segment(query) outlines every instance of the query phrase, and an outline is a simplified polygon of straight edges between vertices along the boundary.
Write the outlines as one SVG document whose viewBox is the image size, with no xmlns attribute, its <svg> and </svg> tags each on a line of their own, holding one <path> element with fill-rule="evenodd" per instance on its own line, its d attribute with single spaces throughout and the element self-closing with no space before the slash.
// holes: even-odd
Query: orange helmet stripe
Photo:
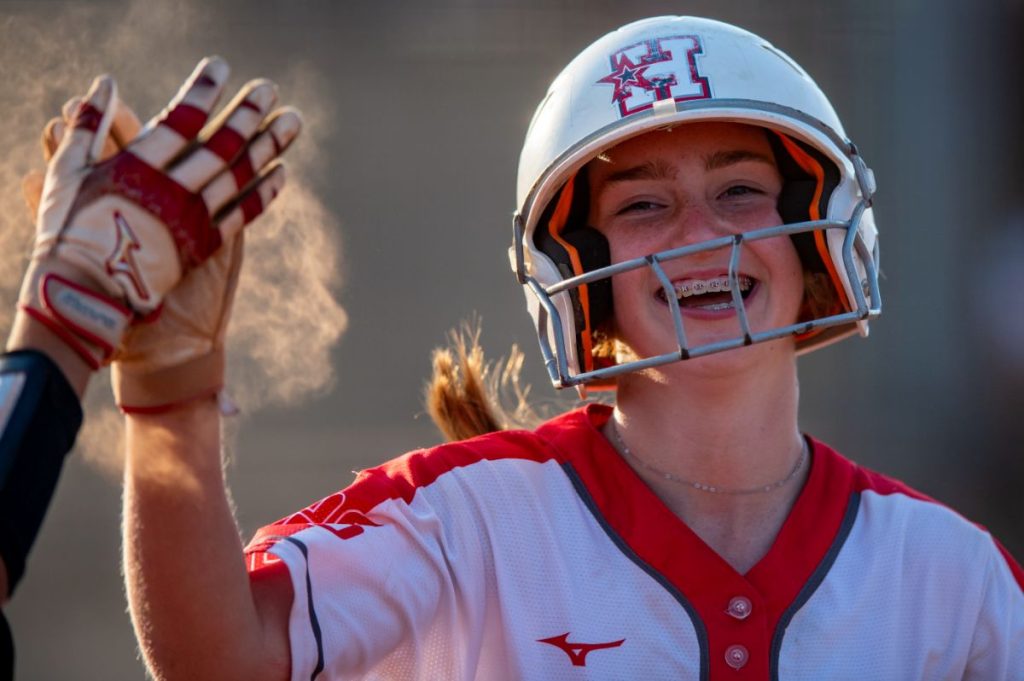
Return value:
<svg viewBox="0 0 1024 681">
<path fill-rule="evenodd" d="M 816 186 L 812 201 L 809 207 L 809 219 L 813 221 L 822 219 L 820 212 L 820 203 L 824 186 L 824 170 L 818 161 L 808 154 L 786 135 L 777 133 L 782 143 L 795 162 L 806 172 L 812 175 L 816 181 Z M 827 246 L 824 230 L 816 230 L 813 234 L 816 247 L 834 287 L 840 296 L 840 300 L 846 310 L 850 309 L 842 282 L 836 270 Z"/>
<path fill-rule="evenodd" d="M 566 182 L 547 227 L 549 235 L 568 253 L 572 266 L 574 275 L 580 275 L 585 272 L 577 249 L 571 244 L 562 238 L 561 233 L 569 219 L 574 191 L 575 175 Z M 588 287 L 585 283 L 577 288 L 584 319 L 584 327 L 580 332 L 583 348 L 582 367 L 584 371 L 593 371 L 593 351 L 590 318 L 590 305 Z"/>
</svg>

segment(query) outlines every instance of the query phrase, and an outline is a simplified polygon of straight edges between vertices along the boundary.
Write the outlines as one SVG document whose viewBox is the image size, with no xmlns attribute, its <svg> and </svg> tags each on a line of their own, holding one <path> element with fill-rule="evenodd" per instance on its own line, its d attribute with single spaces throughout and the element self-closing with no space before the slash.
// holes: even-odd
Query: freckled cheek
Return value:
<svg viewBox="0 0 1024 681">
<path fill-rule="evenodd" d="M 757 255 L 764 265 L 768 267 L 771 280 L 770 289 L 773 295 L 785 309 L 783 313 L 786 318 L 796 318 L 804 295 L 803 268 L 795 247 L 788 236 L 763 241 L 764 249 Z"/>
<path fill-rule="evenodd" d="M 612 279 L 612 291 L 614 327 L 618 329 L 635 329 L 639 320 L 652 314 L 648 303 L 653 302 L 653 298 L 650 290 L 650 282 L 645 278 L 645 274 L 641 269 L 616 275 Z M 621 337 L 621 333 L 615 332 L 615 336 Z"/>
<path fill-rule="evenodd" d="M 657 251 L 654 244 L 648 239 L 638 238 L 638 234 L 625 234 L 621 231 L 598 229 L 608 241 L 609 254 L 611 263 L 618 263 L 644 257 Z M 611 278 L 613 301 L 617 309 L 622 305 L 629 305 L 631 300 L 635 302 L 637 296 L 643 294 L 649 284 L 648 278 L 651 274 L 645 266 L 618 274 Z"/>
<path fill-rule="evenodd" d="M 657 240 L 648 237 L 641 233 L 624 234 L 619 231 L 604 235 L 608 239 L 611 262 L 616 263 L 643 257 L 666 248 Z"/>
<path fill-rule="evenodd" d="M 778 226 L 784 223 L 776 207 L 773 205 L 767 206 L 762 210 L 756 212 L 748 216 L 743 220 L 742 231 L 750 231 L 756 229 Z"/>
<path fill-rule="evenodd" d="M 631 301 L 635 301 L 636 296 L 641 295 L 644 291 L 642 281 L 642 271 L 638 270 L 617 274 L 611 278 L 612 285 L 613 301 L 619 308 L 620 304 L 629 305 Z"/>
</svg>

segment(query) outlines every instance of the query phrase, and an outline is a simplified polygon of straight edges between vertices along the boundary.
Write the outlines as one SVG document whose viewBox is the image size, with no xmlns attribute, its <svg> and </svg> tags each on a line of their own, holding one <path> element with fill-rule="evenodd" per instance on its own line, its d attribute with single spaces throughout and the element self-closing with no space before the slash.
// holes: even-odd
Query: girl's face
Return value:
<svg viewBox="0 0 1024 681">
<path fill-rule="evenodd" d="M 764 129 L 741 123 L 691 123 L 668 130 L 658 130 L 623 142 L 591 162 L 588 168 L 591 196 L 589 223 L 608 238 L 612 263 L 733 234 L 782 224 L 776 205 L 783 183 Z M 654 272 L 644 267 L 614 277 L 615 336 L 640 358 L 674 351 L 677 346 L 669 305 L 679 305 L 690 347 L 741 336 L 739 323 L 728 289 L 729 247 L 661 263 L 679 297 L 669 300 Z M 751 329 L 756 332 L 796 322 L 803 294 L 802 267 L 790 237 L 785 236 L 745 243 L 741 250 L 738 275 Z M 713 293 L 693 295 L 702 289 Z"/>
</svg>

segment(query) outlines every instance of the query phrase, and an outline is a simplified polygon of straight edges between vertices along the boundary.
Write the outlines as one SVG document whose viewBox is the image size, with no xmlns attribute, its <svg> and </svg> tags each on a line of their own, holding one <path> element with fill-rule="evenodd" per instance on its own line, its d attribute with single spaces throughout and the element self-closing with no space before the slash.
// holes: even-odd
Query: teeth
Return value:
<svg viewBox="0 0 1024 681">
<path fill-rule="evenodd" d="M 705 293 L 720 292 L 729 292 L 731 289 L 728 277 L 721 277 L 706 280 L 692 279 L 680 282 L 674 284 L 677 300 L 695 295 L 701 295 Z M 739 276 L 738 281 L 740 291 L 748 290 L 753 286 L 753 282 L 749 277 Z"/>
</svg>

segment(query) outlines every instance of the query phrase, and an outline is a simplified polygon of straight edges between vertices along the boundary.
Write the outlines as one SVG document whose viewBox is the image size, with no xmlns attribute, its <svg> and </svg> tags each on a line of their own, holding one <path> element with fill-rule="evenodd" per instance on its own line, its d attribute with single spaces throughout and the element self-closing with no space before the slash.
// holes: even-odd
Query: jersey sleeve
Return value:
<svg viewBox="0 0 1024 681">
<path fill-rule="evenodd" d="M 963 678 L 967 681 L 1016 681 L 1024 678 L 1024 569 L 993 539 L 994 549 L 986 567 L 986 585 L 966 671 Z"/>
<path fill-rule="evenodd" d="M 362 473 L 348 488 L 259 531 L 246 550 L 248 569 L 255 579 L 258 572 L 286 566 L 294 592 L 289 624 L 293 679 L 328 678 L 360 678 L 374 673 L 413 678 L 418 652 L 443 635 L 460 647 L 471 647 L 480 627 L 473 622 L 472 612 L 459 604 L 472 602 L 473 570 L 455 574 L 453 565 L 472 565 L 479 548 L 450 531 L 444 509 L 452 500 L 438 498 L 438 489 L 418 489 L 384 467 Z M 464 650 L 454 651 L 444 660 L 435 660 L 437 678 L 456 678 L 464 674 L 451 666 L 465 663 Z"/>
</svg>

